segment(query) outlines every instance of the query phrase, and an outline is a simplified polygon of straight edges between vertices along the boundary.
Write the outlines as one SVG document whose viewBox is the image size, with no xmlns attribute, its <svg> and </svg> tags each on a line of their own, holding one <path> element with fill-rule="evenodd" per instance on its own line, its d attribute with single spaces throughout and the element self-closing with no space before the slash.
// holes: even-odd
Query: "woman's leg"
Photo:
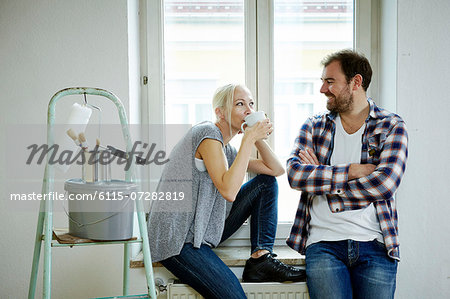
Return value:
<svg viewBox="0 0 450 299">
<path fill-rule="evenodd" d="M 245 294 L 240 283 L 237 278 L 233 273 L 211 249 L 208 245 L 203 245 L 199 248 L 194 248 L 192 244 L 186 243 L 179 255 L 172 257 L 161 262 L 165 267 L 184 283 L 188 284 L 192 287 L 205 298 L 228 298 L 232 299 L 237 298 L 246 298 Z"/>
<path fill-rule="evenodd" d="M 253 253 L 259 250 L 264 249 L 272 252 L 276 232 L 277 222 L 277 210 L 278 186 L 275 177 L 266 175 L 259 175 L 254 178 L 242 186 L 234 202 L 229 215 L 226 220 L 224 231 L 222 237 L 222 241 L 227 240 L 251 215 L 251 252 Z"/>
<path fill-rule="evenodd" d="M 265 282 L 276 281 L 280 282 L 289 281 L 300 281 L 305 279 L 305 271 L 286 265 L 273 257 L 277 256 L 272 253 L 275 238 L 277 223 L 277 209 L 278 187 L 276 179 L 272 176 L 263 175 L 259 175 L 242 186 L 240 191 L 237 196 L 229 215 L 226 220 L 222 241 L 226 239 L 234 233 L 244 222 L 251 215 L 251 252 L 254 253 L 260 250 L 266 250 L 270 252 L 256 258 L 251 258 L 247 260 L 243 274 L 243 281 L 250 282 Z"/>
</svg>

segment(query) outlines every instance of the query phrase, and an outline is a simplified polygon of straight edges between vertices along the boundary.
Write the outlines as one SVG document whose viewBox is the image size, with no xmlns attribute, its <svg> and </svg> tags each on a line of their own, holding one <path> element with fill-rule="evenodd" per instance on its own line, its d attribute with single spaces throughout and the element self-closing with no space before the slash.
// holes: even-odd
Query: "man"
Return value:
<svg viewBox="0 0 450 299">
<path fill-rule="evenodd" d="M 394 196 L 405 170 L 407 155 L 407 133 L 404 121 L 398 116 L 378 107 L 366 94 L 371 80 L 372 72 L 368 59 L 352 50 L 343 50 L 327 57 L 323 62 L 322 86 L 320 90 L 328 99 L 327 106 L 329 112 L 309 118 L 301 128 L 292 153 L 287 162 L 288 179 L 292 188 L 302 191 L 296 218 L 286 244 L 306 256 L 307 284 L 311 298 L 394 298 L 399 247 L 396 206 Z"/>
</svg>

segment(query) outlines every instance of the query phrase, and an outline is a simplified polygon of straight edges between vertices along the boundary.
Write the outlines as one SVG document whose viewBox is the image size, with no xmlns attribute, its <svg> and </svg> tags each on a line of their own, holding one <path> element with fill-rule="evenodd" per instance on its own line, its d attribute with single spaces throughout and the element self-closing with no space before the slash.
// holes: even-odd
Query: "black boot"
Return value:
<svg viewBox="0 0 450 299">
<path fill-rule="evenodd" d="M 242 278 L 243 282 L 280 282 L 291 281 L 295 282 L 300 281 L 306 281 L 306 274 L 305 270 L 293 267 L 285 264 L 278 260 L 274 258 L 277 255 L 275 254 L 268 253 L 256 259 L 252 258 L 248 259 L 246 262 Z"/>
</svg>

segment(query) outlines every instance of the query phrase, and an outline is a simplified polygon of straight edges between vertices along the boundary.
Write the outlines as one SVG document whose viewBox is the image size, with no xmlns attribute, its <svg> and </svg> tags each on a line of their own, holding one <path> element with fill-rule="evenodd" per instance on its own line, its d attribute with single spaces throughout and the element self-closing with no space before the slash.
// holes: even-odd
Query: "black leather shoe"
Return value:
<svg viewBox="0 0 450 299">
<path fill-rule="evenodd" d="M 280 282 L 291 281 L 295 282 L 300 281 L 306 281 L 306 274 L 305 270 L 296 268 L 285 264 L 278 260 L 274 258 L 277 255 L 275 254 L 268 253 L 256 259 L 251 258 L 247 260 L 245 266 L 242 278 L 243 282 Z"/>
</svg>

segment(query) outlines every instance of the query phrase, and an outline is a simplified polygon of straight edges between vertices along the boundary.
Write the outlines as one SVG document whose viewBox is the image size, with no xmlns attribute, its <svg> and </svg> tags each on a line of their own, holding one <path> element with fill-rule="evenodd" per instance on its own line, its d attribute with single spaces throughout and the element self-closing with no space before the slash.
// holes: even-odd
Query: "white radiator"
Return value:
<svg viewBox="0 0 450 299">
<path fill-rule="evenodd" d="M 299 282 L 295 283 L 241 283 L 246 294 L 249 299 L 309 299 L 306 283 L 304 282 Z M 169 283 L 167 287 L 167 299 L 200 299 L 204 298 L 186 284 L 173 283 Z"/>
</svg>

